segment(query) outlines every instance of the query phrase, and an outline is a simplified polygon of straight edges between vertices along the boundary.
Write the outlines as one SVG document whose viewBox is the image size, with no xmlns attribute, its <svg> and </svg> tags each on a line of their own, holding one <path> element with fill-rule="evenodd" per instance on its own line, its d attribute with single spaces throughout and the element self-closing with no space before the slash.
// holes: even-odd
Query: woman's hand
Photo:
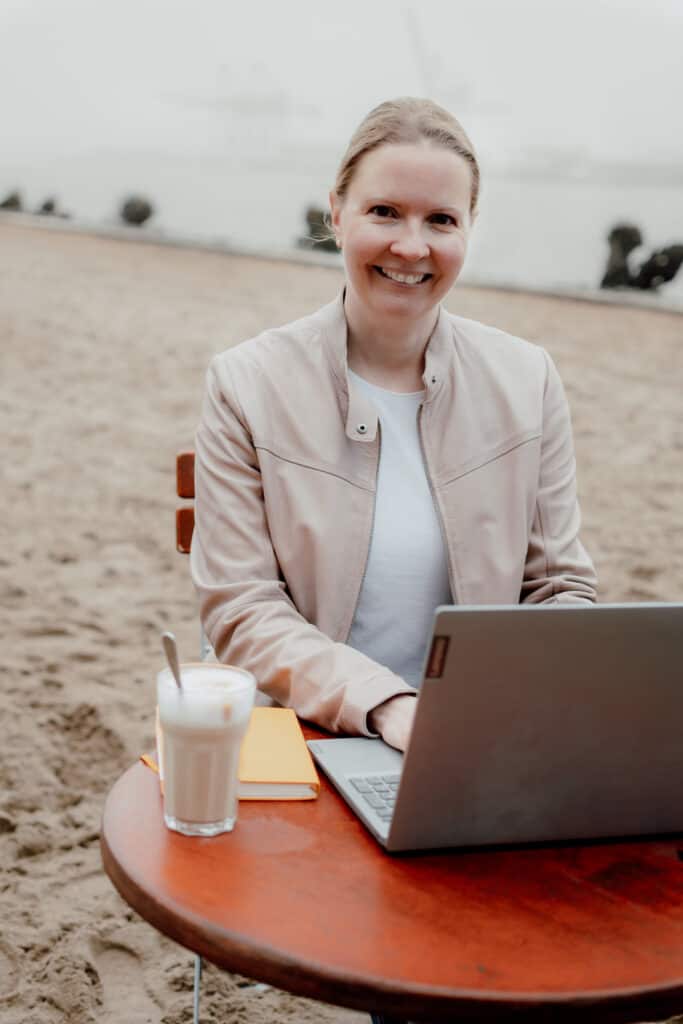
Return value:
<svg viewBox="0 0 683 1024">
<path fill-rule="evenodd" d="M 416 698 L 409 694 L 400 694 L 386 701 L 371 711 L 368 717 L 368 723 L 371 730 L 378 733 L 386 743 L 401 751 L 405 751 L 412 729 L 416 705 Z"/>
</svg>

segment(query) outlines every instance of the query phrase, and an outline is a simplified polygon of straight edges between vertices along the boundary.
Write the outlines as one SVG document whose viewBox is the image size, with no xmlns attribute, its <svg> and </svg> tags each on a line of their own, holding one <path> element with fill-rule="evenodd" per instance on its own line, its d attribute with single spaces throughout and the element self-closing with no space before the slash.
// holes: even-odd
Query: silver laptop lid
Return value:
<svg viewBox="0 0 683 1024">
<path fill-rule="evenodd" d="M 450 607 L 438 608 L 413 733 L 405 756 L 399 797 L 387 840 L 389 850 L 674 832 L 683 830 L 683 604 Z"/>
</svg>

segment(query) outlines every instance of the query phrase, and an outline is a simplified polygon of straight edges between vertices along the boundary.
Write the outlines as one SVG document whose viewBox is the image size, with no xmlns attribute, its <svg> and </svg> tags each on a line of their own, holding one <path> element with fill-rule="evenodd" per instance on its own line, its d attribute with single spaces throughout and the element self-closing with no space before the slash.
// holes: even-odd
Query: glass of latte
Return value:
<svg viewBox="0 0 683 1024">
<path fill-rule="evenodd" d="M 158 722 L 157 739 L 159 767 L 163 786 L 164 820 L 169 829 L 191 836 L 213 836 L 233 830 L 237 816 L 238 766 L 241 744 L 247 729 L 254 702 L 255 680 L 252 674 L 239 668 L 213 663 L 190 663 L 181 666 L 182 691 L 177 685 L 169 668 L 162 670 L 157 677 Z"/>
</svg>

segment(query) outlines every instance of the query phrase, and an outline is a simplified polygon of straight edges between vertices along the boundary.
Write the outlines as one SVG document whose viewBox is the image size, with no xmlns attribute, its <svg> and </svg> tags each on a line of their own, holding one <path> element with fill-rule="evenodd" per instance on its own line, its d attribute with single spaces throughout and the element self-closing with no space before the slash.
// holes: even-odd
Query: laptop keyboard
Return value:
<svg viewBox="0 0 683 1024">
<path fill-rule="evenodd" d="M 348 776 L 348 780 L 362 798 L 382 820 L 389 821 L 392 817 L 400 780 L 400 772 L 385 774 L 369 774 L 361 776 Z"/>
</svg>

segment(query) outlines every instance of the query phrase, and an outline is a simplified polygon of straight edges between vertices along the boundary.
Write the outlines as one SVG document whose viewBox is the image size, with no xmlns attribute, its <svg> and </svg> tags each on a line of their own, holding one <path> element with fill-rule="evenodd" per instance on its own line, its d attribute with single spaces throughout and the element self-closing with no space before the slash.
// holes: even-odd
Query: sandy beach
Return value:
<svg viewBox="0 0 683 1024">
<path fill-rule="evenodd" d="M 0 1024 L 183 1024 L 191 1019 L 192 957 L 129 911 L 102 871 L 97 837 L 104 798 L 115 778 L 153 743 L 153 681 L 160 664 L 159 633 L 172 627 L 188 660 L 198 652 L 198 623 L 187 561 L 174 547 L 174 453 L 192 445 L 207 363 L 213 354 L 271 325 L 287 322 L 331 300 L 343 282 L 339 270 L 47 231 L 3 222 L 0 226 L 0 420 L 3 439 L 0 607 L 2 741 L 0 759 Z M 445 305 L 457 313 L 493 324 L 546 346 L 560 369 L 572 407 L 586 545 L 598 565 L 601 601 L 683 600 L 683 317 L 672 313 L 494 290 L 455 288 Z M 203 989 L 203 1020 L 368 1022 L 367 1016 L 309 1002 L 208 968 Z"/>
</svg>

